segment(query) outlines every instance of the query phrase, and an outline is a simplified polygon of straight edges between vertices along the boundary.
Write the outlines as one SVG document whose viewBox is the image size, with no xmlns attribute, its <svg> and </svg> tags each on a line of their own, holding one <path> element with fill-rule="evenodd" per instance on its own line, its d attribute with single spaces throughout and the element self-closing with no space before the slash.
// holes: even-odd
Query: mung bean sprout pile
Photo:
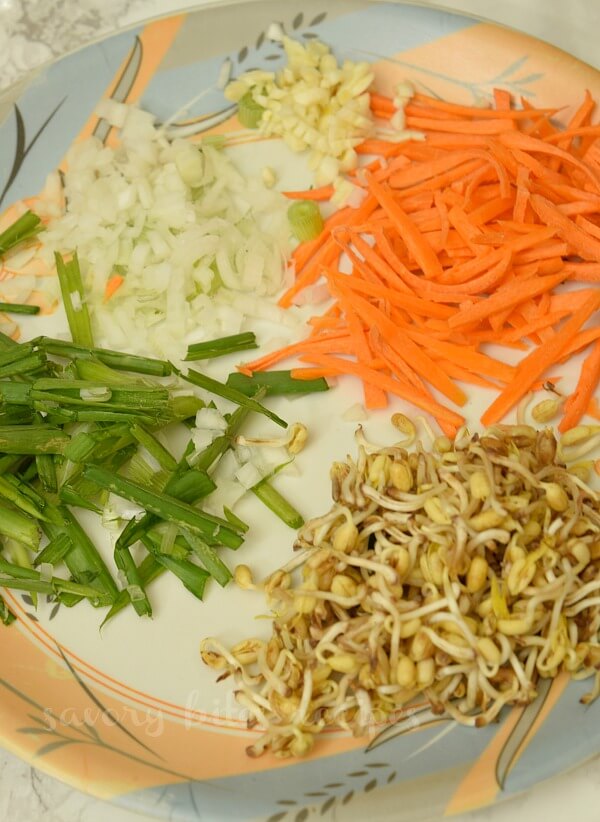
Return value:
<svg viewBox="0 0 600 822">
<path fill-rule="evenodd" d="M 445 714 L 463 725 L 481 727 L 496 719 L 505 705 L 526 705 L 536 697 L 536 682 L 566 672 L 578 680 L 595 675 L 595 685 L 583 701 L 590 702 L 600 691 L 600 507 L 598 493 L 588 485 L 593 463 L 580 460 L 596 442 L 595 430 L 587 425 L 572 429 L 558 443 L 551 429 L 537 430 L 527 425 L 495 426 L 479 436 L 461 428 L 454 441 L 439 436 L 429 451 L 416 441 L 414 427 L 408 419 L 396 414 L 398 426 L 411 435 L 402 443 L 383 448 L 368 443 L 361 428 L 357 429 L 358 458 L 334 463 L 331 470 L 333 505 L 328 513 L 307 523 L 298 534 L 295 558 L 261 584 L 274 614 L 270 639 L 247 639 L 229 649 L 213 637 L 202 642 L 203 661 L 234 682 L 237 702 L 249 711 L 249 726 L 261 726 L 265 731 L 246 751 L 256 757 L 269 750 L 279 757 L 306 755 L 321 732 L 333 725 L 363 736 L 378 723 L 389 721 L 417 697 L 428 700 L 434 713 Z M 241 587 L 255 587 L 249 569 L 239 565 L 235 576 Z"/>
</svg>

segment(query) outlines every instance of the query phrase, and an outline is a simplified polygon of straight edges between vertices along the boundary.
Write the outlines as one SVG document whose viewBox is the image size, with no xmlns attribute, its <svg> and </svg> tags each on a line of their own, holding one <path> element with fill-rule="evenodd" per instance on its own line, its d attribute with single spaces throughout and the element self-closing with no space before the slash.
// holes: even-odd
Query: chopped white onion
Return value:
<svg viewBox="0 0 600 822">
<path fill-rule="evenodd" d="M 350 422 L 357 422 L 364 421 L 369 418 L 363 405 L 359 403 L 356 403 L 348 408 L 342 415 L 343 420 Z"/>
<path fill-rule="evenodd" d="M 290 249 L 287 201 L 280 192 L 268 189 L 260 177 L 247 179 L 236 169 L 228 155 L 209 144 L 195 145 L 179 139 L 170 142 L 154 122 L 154 116 L 137 108 L 104 101 L 99 112 L 111 123 L 121 123 L 118 146 L 111 149 L 93 137 L 74 145 L 68 153 L 64 184 L 66 211 L 51 219 L 40 238 L 42 245 L 38 253 L 44 262 L 52 266 L 55 250 L 64 253 L 77 249 L 93 324 L 99 344 L 180 361 L 186 356 L 186 336 L 201 326 L 211 338 L 238 332 L 246 315 L 246 301 L 256 314 L 256 303 L 280 290 Z M 108 302 L 104 297 L 106 284 L 116 271 L 124 271 L 125 281 Z M 71 294 L 75 311 L 81 308 L 80 296 Z M 54 186 L 49 184 L 47 197 L 55 196 Z M 223 284 L 229 293 L 222 299 Z"/>
<path fill-rule="evenodd" d="M 249 461 L 240 467 L 235 473 L 235 477 L 244 489 L 250 489 L 263 479 L 263 475 L 254 463 Z"/>
<path fill-rule="evenodd" d="M 228 424 L 222 414 L 216 409 L 206 407 L 198 410 L 196 414 L 195 423 L 196 428 L 218 431 L 225 431 Z"/>
</svg>

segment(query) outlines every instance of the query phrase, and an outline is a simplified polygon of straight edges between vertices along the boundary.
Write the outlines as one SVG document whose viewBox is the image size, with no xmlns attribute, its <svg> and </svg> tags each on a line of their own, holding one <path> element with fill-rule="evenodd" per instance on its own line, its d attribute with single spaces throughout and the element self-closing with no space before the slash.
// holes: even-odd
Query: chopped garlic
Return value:
<svg viewBox="0 0 600 822">
<path fill-rule="evenodd" d="M 316 184 L 321 185 L 335 181 L 340 173 L 357 167 L 357 158 L 354 148 L 372 132 L 373 128 L 368 89 L 374 79 L 369 63 L 345 61 L 340 65 L 327 46 L 315 39 L 304 45 L 286 36 L 278 29 L 272 27 L 272 39 L 281 39 L 288 59 L 287 67 L 276 74 L 255 70 L 247 72 L 226 87 L 224 96 L 237 103 L 248 91 L 252 91 L 253 99 L 265 109 L 259 127 L 263 134 L 270 136 L 280 136 L 292 150 L 298 152 L 310 149 L 309 164 L 314 171 Z"/>
</svg>

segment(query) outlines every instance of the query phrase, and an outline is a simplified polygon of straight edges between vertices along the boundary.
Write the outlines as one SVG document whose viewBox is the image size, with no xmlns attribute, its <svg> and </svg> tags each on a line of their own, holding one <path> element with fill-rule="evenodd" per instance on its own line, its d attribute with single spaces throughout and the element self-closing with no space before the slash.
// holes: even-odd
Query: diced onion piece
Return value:
<svg viewBox="0 0 600 822">
<path fill-rule="evenodd" d="M 342 415 L 343 421 L 354 422 L 358 422 L 365 421 L 368 417 L 368 416 L 363 405 L 359 403 L 356 403 L 348 408 Z"/>
<path fill-rule="evenodd" d="M 197 411 L 195 419 L 195 424 L 196 428 L 218 431 L 222 431 L 226 430 L 228 423 L 220 412 L 216 409 L 205 407 Z"/>
<path fill-rule="evenodd" d="M 145 595 L 141 587 L 137 585 L 128 585 L 126 588 L 132 602 L 140 601 L 144 599 Z"/>
<path fill-rule="evenodd" d="M 105 402 L 110 400 L 112 396 L 112 390 L 107 386 L 102 386 L 86 389 L 80 389 L 80 399 L 90 402 Z"/>
<path fill-rule="evenodd" d="M 237 470 L 235 474 L 235 477 L 243 488 L 249 490 L 263 479 L 263 476 L 257 467 L 253 462 L 248 461 Z"/>
</svg>

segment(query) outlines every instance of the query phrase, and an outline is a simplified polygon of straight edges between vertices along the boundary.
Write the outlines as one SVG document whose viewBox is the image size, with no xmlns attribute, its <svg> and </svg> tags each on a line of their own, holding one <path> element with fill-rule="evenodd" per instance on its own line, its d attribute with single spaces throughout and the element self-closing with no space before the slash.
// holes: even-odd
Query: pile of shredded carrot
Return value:
<svg viewBox="0 0 600 822">
<path fill-rule="evenodd" d="M 457 382 L 493 388 L 498 394 L 480 419 L 485 426 L 498 422 L 531 391 L 541 387 L 550 370 L 590 345 L 576 389 L 566 402 L 560 430 L 572 428 L 593 405 L 593 394 L 600 378 L 600 325 L 587 326 L 600 304 L 600 125 L 590 125 L 595 104 L 589 93 L 564 129 L 551 122 L 556 110 L 535 108 L 524 99 L 518 109 L 508 92 L 498 89 L 489 108 L 470 107 L 442 101 L 417 93 L 405 107 L 406 128 L 420 131 L 425 139 L 397 142 L 369 139 L 358 150 L 376 158 L 354 174 L 354 182 L 366 190 L 359 208 L 344 207 L 327 219 L 320 237 L 300 245 L 294 253 L 295 282 L 280 300 L 280 306 L 291 307 L 300 292 L 324 278 L 334 301 L 327 311 L 311 318 L 308 338 L 239 367 L 245 374 L 268 369 L 290 356 L 309 366 L 295 369 L 295 377 L 353 375 L 362 381 L 367 408 L 385 408 L 391 393 L 432 414 L 450 436 L 464 419 L 451 405 L 462 406 L 468 398 Z M 524 352 L 518 364 L 511 365 L 485 352 L 489 343 Z M 372 93 L 372 108 L 377 118 L 390 118 L 396 109 L 390 99 Z M 327 187 L 288 195 L 325 200 L 334 193 Z"/>
</svg>

